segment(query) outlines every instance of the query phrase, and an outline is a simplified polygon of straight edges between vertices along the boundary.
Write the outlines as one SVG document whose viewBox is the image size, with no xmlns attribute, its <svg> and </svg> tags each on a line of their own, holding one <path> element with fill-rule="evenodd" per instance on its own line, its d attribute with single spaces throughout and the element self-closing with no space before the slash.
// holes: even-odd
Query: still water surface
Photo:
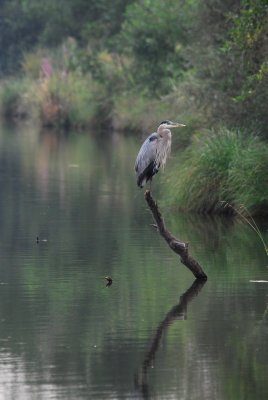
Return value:
<svg viewBox="0 0 268 400">
<path fill-rule="evenodd" d="M 38 133 L 34 128 L 0 128 L 0 399 L 150 399 L 223 400 L 268 399 L 268 283 L 254 283 L 249 280 L 268 280 L 268 261 L 257 235 L 244 223 L 222 219 L 210 219 L 186 215 L 174 215 L 168 210 L 162 209 L 169 229 L 182 240 L 190 242 L 192 253 L 199 261 L 210 278 L 205 284 L 195 282 L 191 273 L 183 266 L 150 225 L 152 221 L 141 192 L 136 187 L 133 166 L 141 139 L 114 134 L 108 137 L 73 133 L 66 136 L 48 132 Z M 115 282 L 107 289 L 105 275 L 111 275 Z M 160 197 L 160 178 L 156 177 L 155 184 L 156 195 Z M 260 220 L 260 224 L 267 242 L 267 224 Z M 36 243 L 37 234 L 41 242 Z"/>
</svg>

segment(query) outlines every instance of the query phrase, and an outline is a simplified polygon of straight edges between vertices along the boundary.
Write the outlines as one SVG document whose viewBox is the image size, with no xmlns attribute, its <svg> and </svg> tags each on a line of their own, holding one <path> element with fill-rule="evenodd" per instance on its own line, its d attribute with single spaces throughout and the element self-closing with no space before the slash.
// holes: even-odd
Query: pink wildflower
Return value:
<svg viewBox="0 0 268 400">
<path fill-rule="evenodd" d="M 41 68 L 44 73 L 47 79 L 48 78 L 49 78 L 51 74 L 52 70 L 48 60 L 46 59 L 48 58 L 43 58 Z"/>
</svg>

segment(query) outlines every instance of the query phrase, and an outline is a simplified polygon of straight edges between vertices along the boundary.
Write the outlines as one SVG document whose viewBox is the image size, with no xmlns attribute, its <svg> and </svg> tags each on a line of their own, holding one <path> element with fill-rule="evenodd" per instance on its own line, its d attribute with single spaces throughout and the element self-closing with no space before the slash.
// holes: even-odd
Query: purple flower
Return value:
<svg viewBox="0 0 268 400">
<path fill-rule="evenodd" d="M 48 60 L 47 58 L 43 58 L 41 68 L 44 73 L 47 79 L 48 78 L 49 78 L 51 74 L 52 70 Z"/>
</svg>

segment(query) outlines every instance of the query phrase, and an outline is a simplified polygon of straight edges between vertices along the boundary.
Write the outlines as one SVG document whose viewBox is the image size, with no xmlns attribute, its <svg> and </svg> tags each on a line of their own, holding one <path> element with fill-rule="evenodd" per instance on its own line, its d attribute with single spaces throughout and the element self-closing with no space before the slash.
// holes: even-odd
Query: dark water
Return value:
<svg viewBox="0 0 268 400">
<path fill-rule="evenodd" d="M 51 132 L 38 133 L 33 128 L 0 129 L 0 399 L 154 399 L 225 400 L 268 399 L 268 283 L 249 282 L 253 280 L 268 280 L 268 260 L 261 243 L 256 234 L 244 223 L 222 219 L 208 219 L 195 216 L 174 215 L 168 210 L 162 209 L 167 225 L 174 234 L 190 243 L 192 253 L 199 261 L 210 278 L 205 284 L 194 282 L 193 277 L 150 226 L 152 219 L 146 207 L 142 193 L 136 188 L 133 166 L 141 139 L 116 135 L 97 138 L 89 134 L 57 135 Z M 115 282 L 107 289 L 105 275 L 111 275 Z M 260 221 L 264 236 L 267 242 L 267 223 Z M 158 177 L 154 187 L 160 186 Z M 37 234 L 41 242 L 36 243 Z"/>
</svg>

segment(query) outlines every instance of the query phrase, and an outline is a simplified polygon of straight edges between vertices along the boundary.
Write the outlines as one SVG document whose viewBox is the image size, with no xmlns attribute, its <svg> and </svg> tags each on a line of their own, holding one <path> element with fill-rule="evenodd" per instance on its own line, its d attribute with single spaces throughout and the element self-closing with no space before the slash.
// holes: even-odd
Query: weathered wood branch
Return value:
<svg viewBox="0 0 268 400">
<path fill-rule="evenodd" d="M 171 249 L 180 256 L 181 262 L 193 273 L 196 278 L 206 280 L 207 276 L 200 265 L 189 253 L 189 244 L 183 242 L 171 234 L 167 229 L 165 225 L 164 220 L 159 210 L 156 202 L 151 195 L 150 191 L 146 190 L 145 194 L 145 198 L 155 220 L 158 230 L 160 234 L 166 241 Z"/>
</svg>

